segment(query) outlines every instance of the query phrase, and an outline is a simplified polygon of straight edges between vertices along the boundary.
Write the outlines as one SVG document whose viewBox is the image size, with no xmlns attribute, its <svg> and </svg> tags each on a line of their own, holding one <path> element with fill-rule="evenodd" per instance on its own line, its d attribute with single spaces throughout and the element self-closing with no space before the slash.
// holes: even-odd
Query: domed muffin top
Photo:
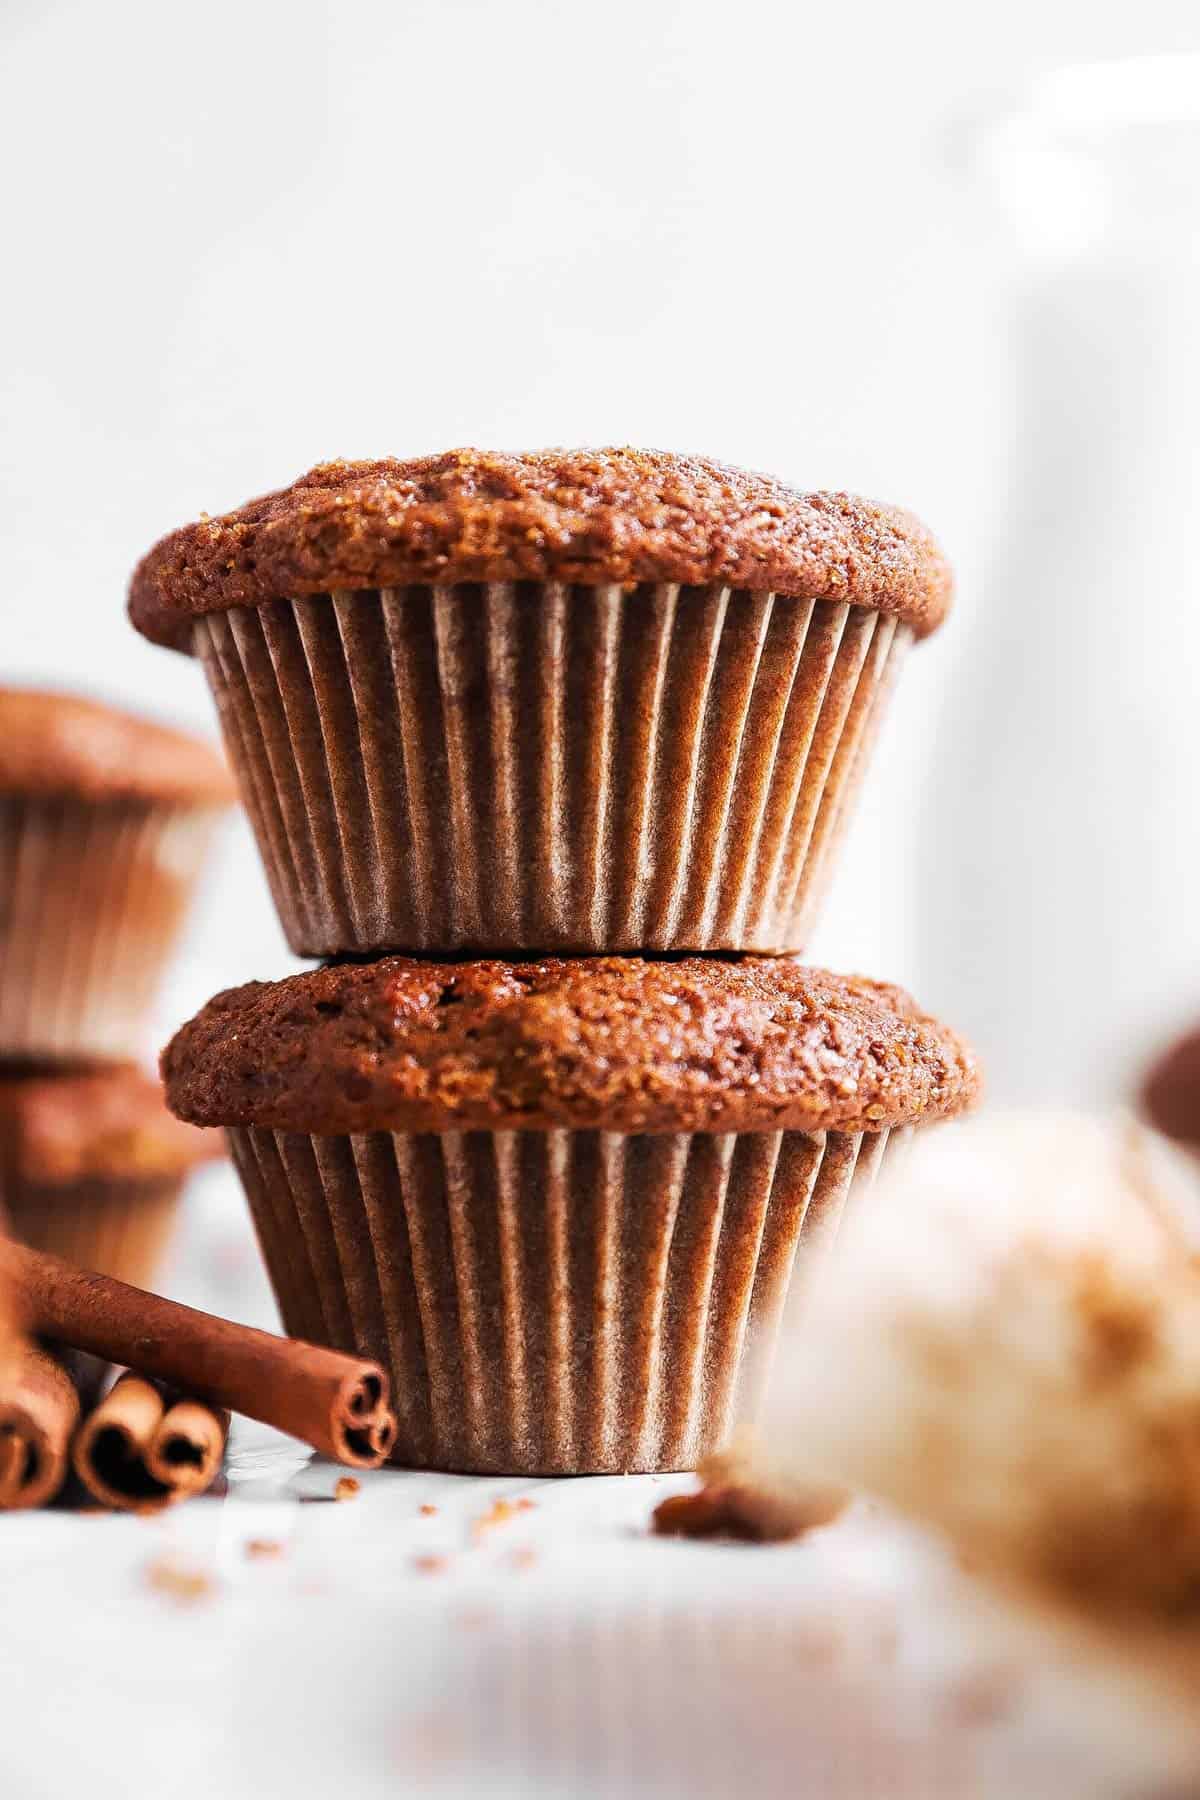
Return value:
<svg viewBox="0 0 1200 1800">
<path fill-rule="evenodd" d="M 257 1126 L 316 1135 L 391 1130 L 600 1128 L 624 1132 L 803 1130 L 875 1131 L 963 1111 L 976 1097 L 980 1082 L 973 1054 L 957 1035 L 927 1015 L 898 987 L 814 969 L 793 957 L 644 959 L 633 957 L 448 963 L 391 956 L 371 964 L 343 964 L 222 992 L 177 1033 L 161 1058 L 168 1103 L 180 1117 L 204 1125 Z"/>
<path fill-rule="evenodd" d="M 187 650 L 194 616 L 278 598 L 410 584 L 533 580 L 576 584 L 707 583 L 850 603 L 898 614 L 922 637 L 938 627 L 949 605 L 953 580 L 944 557 L 927 529 L 906 511 L 839 493 L 802 493 L 771 477 L 741 471 L 706 458 L 624 448 L 506 454 L 465 449 L 407 461 L 332 462 L 318 466 L 291 485 L 219 517 L 204 517 L 162 539 L 139 564 L 130 587 L 130 614 L 136 627 L 158 643 Z"/>
<path fill-rule="evenodd" d="M 225 1154 L 221 1134 L 197 1129 L 172 1116 L 165 1106 L 161 1084 L 133 1065 L 54 1073 L 44 1069 L 0 1073 L 0 1149 L 5 1167 L 32 1185 L 64 1186 L 88 1179 L 138 1182 L 181 1175 L 194 1165 Z"/>
<path fill-rule="evenodd" d="M 235 802 L 233 781 L 219 753 L 202 740 L 82 696 L 26 689 L 0 688 L 0 795 L 35 795 L 41 797 L 75 797 L 95 802 L 141 800 L 227 806 Z"/>
</svg>

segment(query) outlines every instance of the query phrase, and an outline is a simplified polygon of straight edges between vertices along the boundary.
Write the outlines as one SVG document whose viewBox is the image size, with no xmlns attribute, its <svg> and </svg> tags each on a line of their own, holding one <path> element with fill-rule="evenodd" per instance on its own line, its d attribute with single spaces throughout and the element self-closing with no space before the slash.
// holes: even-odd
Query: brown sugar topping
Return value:
<svg viewBox="0 0 1200 1800">
<path fill-rule="evenodd" d="M 411 584 L 532 580 L 574 584 L 711 583 L 808 599 L 833 599 L 900 615 L 922 637 L 942 623 L 953 584 L 944 556 L 924 526 L 906 511 L 840 493 L 798 491 L 769 476 L 745 472 L 702 457 L 623 448 L 507 454 L 464 449 L 407 461 L 332 462 L 318 466 L 291 485 L 216 518 L 204 518 L 163 538 L 140 563 L 131 581 L 130 614 L 136 627 L 156 642 L 187 650 L 195 616 L 280 598 Z"/>
<path fill-rule="evenodd" d="M 898 987 L 812 968 L 793 957 L 643 959 L 634 957 L 438 963 L 393 956 L 372 964 L 346 964 L 221 992 L 175 1036 L 161 1059 L 169 1106 L 195 1124 L 253 1126 L 312 1133 L 578 1128 L 627 1132 L 797 1130 L 875 1131 L 962 1111 L 978 1094 L 975 1056 L 956 1034 L 927 1015 Z"/>
<path fill-rule="evenodd" d="M 0 687 L 0 794 L 76 797 L 95 802 L 140 800 L 229 807 L 235 800 L 234 784 L 217 750 L 198 739 L 79 695 Z"/>
<path fill-rule="evenodd" d="M 0 1075 L 0 1155 L 5 1166 L 29 1183 L 64 1187 L 84 1179 L 146 1180 L 183 1173 L 194 1165 L 224 1155 L 224 1143 L 219 1133 L 201 1131 L 174 1118 L 165 1106 L 161 1084 L 130 1064 L 83 1074 Z"/>
</svg>

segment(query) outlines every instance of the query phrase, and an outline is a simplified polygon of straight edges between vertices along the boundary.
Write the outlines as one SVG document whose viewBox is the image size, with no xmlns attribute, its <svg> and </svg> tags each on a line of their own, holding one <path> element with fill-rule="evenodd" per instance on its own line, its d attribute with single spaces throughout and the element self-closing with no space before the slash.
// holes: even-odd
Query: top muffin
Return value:
<svg viewBox="0 0 1200 1800">
<path fill-rule="evenodd" d="M 203 741 L 91 699 L 55 692 L 0 687 L 0 794 L 54 798 L 71 797 L 98 803 L 129 800 L 220 806 L 229 806 L 236 800 L 233 782 L 220 755 Z"/>
<path fill-rule="evenodd" d="M 533 580 L 581 584 L 712 583 L 806 599 L 839 600 L 899 616 L 921 637 L 942 623 L 953 587 L 947 564 L 930 533 L 908 512 L 838 493 L 803 493 L 765 475 L 744 472 L 705 458 L 626 448 L 505 454 L 464 449 L 412 460 L 337 461 L 319 466 L 286 488 L 216 518 L 205 517 L 165 537 L 140 563 L 130 587 L 130 613 L 136 628 L 158 643 L 187 650 L 195 616 L 285 597 L 410 584 Z"/>
<path fill-rule="evenodd" d="M 285 932 L 296 954 L 327 957 L 405 951 L 456 953 L 802 949 L 830 880 L 888 698 L 910 643 L 937 627 L 949 604 L 952 577 L 934 540 L 910 514 L 845 495 L 799 492 L 774 479 L 698 458 L 627 449 L 507 455 L 464 450 L 407 462 L 327 463 L 286 489 L 165 537 L 134 571 L 129 602 L 133 621 L 147 636 L 201 658 Z"/>
</svg>

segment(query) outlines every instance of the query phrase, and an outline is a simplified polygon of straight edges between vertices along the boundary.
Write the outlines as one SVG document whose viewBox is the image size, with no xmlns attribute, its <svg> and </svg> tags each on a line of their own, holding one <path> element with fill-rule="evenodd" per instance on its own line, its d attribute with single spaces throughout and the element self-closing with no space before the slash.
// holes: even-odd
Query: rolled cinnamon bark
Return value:
<svg viewBox="0 0 1200 1800">
<path fill-rule="evenodd" d="M 126 1372 L 82 1424 L 72 1445 L 72 1464 L 81 1483 L 97 1501 L 120 1510 L 151 1514 L 209 1489 L 220 1468 L 229 1425 L 228 1414 L 186 1397 L 173 1402 L 158 1386 L 138 1375 Z"/>
<path fill-rule="evenodd" d="M 0 1511 L 42 1506 L 57 1495 L 68 1471 L 70 1442 L 78 1421 L 80 1408 L 76 1389 L 65 1369 L 47 1352 L 27 1342 L 17 1345 L 12 1340 L 0 1357 Z"/>
<path fill-rule="evenodd" d="M 355 1468 L 375 1468 L 385 1460 L 396 1433 L 386 1375 L 377 1363 L 230 1322 L 98 1275 L 76 1269 L 47 1253 L 5 1241 L 0 1244 L 0 1278 L 6 1275 L 35 1332 L 153 1378 L 208 1405 L 242 1413 L 298 1438 L 329 1457 Z"/>
</svg>

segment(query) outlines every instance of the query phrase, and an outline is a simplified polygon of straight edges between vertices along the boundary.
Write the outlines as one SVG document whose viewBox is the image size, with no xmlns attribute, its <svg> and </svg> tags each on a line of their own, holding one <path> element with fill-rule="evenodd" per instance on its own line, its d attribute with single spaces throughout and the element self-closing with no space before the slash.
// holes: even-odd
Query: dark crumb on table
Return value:
<svg viewBox="0 0 1200 1800">
<path fill-rule="evenodd" d="M 334 1499 L 339 1502 L 355 1498 L 360 1493 L 361 1485 L 357 1479 L 351 1476 L 343 1476 L 337 1480 L 334 1491 Z"/>
<path fill-rule="evenodd" d="M 672 1496 L 660 1503 L 652 1515 L 652 1531 L 658 1535 L 697 1538 L 716 1538 L 747 1542 L 780 1542 L 795 1539 L 838 1518 L 848 1502 L 846 1491 L 825 1485 L 807 1484 L 780 1475 L 769 1467 L 753 1445 L 739 1444 L 713 1455 L 699 1466 L 702 1487 L 695 1493 Z"/>
<path fill-rule="evenodd" d="M 251 1560 L 278 1558 L 282 1556 L 284 1551 L 284 1545 L 277 1540 L 259 1539 L 247 1540 L 245 1547 L 245 1555 Z"/>
<path fill-rule="evenodd" d="M 429 1575 L 446 1573 L 450 1566 L 450 1559 L 446 1554 L 425 1553 L 412 1558 L 412 1566 L 416 1572 Z"/>
<path fill-rule="evenodd" d="M 715 1489 L 703 1488 L 694 1493 L 671 1496 L 657 1506 L 652 1515 L 652 1529 L 656 1535 L 699 1538 L 717 1536 L 745 1537 L 735 1512 L 727 1505 L 725 1492 Z"/>
</svg>

